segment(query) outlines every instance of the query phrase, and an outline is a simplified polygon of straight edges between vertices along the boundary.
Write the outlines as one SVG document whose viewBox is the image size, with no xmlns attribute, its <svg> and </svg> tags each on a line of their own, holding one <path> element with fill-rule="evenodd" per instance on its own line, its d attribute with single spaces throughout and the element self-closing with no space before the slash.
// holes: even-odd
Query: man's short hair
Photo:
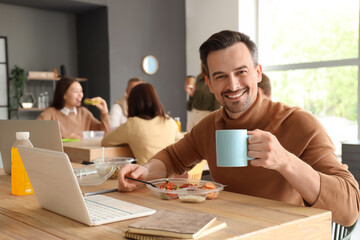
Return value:
<svg viewBox="0 0 360 240">
<path fill-rule="evenodd" d="M 127 87 L 126 90 L 127 94 L 129 94 L 132 88 L 138 84 L 140 83 L 144 83 L 144 80 L 143 79 L 138 77 L 133 77 L 135 78 L 130 78 L 128 81 Z M 137 84 L 134 84 L 135 83 Z"/>
<path fill-rule="evenodd" d="M 208 38 L 199 48 L 201 61 L 204 68 L 207 76 L 209 77 L 209 71 L 207 61 L 208 54 L 213 51 L 220 50 L 234 45 L 237 43 L 241 42 L 245 44 L 249 50 L 253 60 L 254 66 L 258 65 L 258 51 L 256 45 L 246 34 L 229 30 L 225 30 L 214 34 Z"/>
<path fill-rule="evenodd" d="M 262 73 L 262 81 L 258 83 L 258 87 L 260 87 L 263 91 L 266 96 L 271 97 L 271 83 L 269 78 L 266 74 Z"/>
<path fill-rule="evenodd" d="M 128 81 L 127 87 L 129 87 L 130 84 L 136 82 L 144 82 L 144 80 L 142 78 L 138 77 L 133 77 L 135 78 L 130 78 Z"/>
</svg>

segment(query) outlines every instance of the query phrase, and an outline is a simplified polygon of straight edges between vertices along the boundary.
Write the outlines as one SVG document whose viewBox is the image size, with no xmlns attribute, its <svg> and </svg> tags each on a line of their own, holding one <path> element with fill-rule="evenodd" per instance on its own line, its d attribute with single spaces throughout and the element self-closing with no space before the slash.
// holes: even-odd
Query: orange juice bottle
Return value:
<svg viewBox="0 0 360 240">
<path fill-rule="evenodd" d="M 181 131 L 181 126 L 180 117 L 174 117 L 174 119 L 177 125 L 178 125 L 179 131 L 180 133 Z"/>
<path fill-rule="evenodd" d="M 33 189 L 28 176 L 25 169 L 17 148 L 18 146 L 33 147 L 29 139 L 29 132 L 16 132 L 16 140 L 12 147 L 11 152 L 11 174 L 12 194 L 15 195 L 24 195 L 33 194 Z"/>
</svg>

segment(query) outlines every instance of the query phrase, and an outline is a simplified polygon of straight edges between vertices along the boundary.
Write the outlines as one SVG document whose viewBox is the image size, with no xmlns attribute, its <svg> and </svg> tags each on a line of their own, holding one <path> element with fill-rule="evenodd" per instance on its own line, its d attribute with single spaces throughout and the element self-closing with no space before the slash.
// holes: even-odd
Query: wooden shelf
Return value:
<svg viewBox="0 0 360 240">
<path fill-rule="evenodd" d="M 35 85 L 35 91 L 36 93 L 36 88 L 43 92 L 46 90 L 49 92 L 49 86 L 47 85 L 52 85 L 52 90 L 54 91 L 55 90 L 57 81 L 61 79 L 60 77 L 43 77 L 41 76 L 46 76 L 48 75 L 41 75 L 37 77 L 34 77 L 34 75 L 32 76 L 28 76 L 27 79 L 28 80 L 27 84 Z M 8 116 L 12 116 L 12 112 L 16 113 L 16 118 L 18 119 L 22 119 L 19 117 L 23 114 L 24 115 L 34 115 L 35 113 L 39 113 L 45 110 L 47 108 L 36 108 L 38 107 L 27 108 L 19 107 L 18 109 L 10 110 L 10 115 Z M 88 79 L 86 78 L 82 78 L 74 77 L 75 80 L 81 82 L 82 86 L 83 84 L 85 85 L 85 89 L 87 89 L 87 84 Z M 87 95 L 87 91 L 84 95 L 85 96 Z M 54 75 L 50 75 L 48 76 L 53 76 Z M 37 85 L 39 84 L 40 86 Z"/>
<path fill-rule="evenodd" d="M 28 77 L 28 80 L 32 80 L 47 81 L 56 81 L 60 80 L 59 76 L 58 78 L 49 78 L 33 77 Z M 80 81 L 87 81 L 87 78 L 75 78 L 75 80 Z"/>
<path fill-rule="evenodd" d="M 28 112 L 32 112 L 43 111 L 46 109 L 44 108 L 18 108 L 18 111 Z"/>
</svg>

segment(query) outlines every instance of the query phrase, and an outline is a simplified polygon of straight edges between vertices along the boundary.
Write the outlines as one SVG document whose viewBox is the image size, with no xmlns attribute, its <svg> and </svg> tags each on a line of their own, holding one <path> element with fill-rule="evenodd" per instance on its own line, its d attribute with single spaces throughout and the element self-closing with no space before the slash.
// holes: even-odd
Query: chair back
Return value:
<svg viewBox="0 0 360 240">
<path fill-rule="evenodd" d="M 337 223 L 333 222 L 332 223 L 332 240 L 350 240 L 352 235 L 353 231 L 354 230 L 357 223 L 357 220 L 353 225 L 349 227 L 345 227 Z"/>
<path fill-rule="evenodd" d="M 197 180 L 201 180 L 202 175 L 204 167 L 206 163 L 206 160 L 203 160 L 199 163 L 193 168 L 189 171 L 188 172 L 188 179 Z"/>
</svg>

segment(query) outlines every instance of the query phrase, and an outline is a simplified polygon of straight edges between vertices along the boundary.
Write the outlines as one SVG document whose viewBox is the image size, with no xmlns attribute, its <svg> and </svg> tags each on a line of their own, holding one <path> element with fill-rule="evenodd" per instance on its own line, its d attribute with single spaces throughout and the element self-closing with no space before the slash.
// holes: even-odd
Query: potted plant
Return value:
<svg viewBox="0 0 360 240">
<path fill-rule="evenodd" d="M 20 100 L 24 94 L 24 91 L 27 80 L 27 77 L 25 71 L 21 68 L 16 65 L 15 66 L 11 71 L 10 74 L 10 81 L 11 89 L 10 87 L 11 92 L 10 97 L 11 95 L 10 105 L 10 109 L 12 110 L 16 110 L 19 108 L 20 104 Z"/>
</svg>

